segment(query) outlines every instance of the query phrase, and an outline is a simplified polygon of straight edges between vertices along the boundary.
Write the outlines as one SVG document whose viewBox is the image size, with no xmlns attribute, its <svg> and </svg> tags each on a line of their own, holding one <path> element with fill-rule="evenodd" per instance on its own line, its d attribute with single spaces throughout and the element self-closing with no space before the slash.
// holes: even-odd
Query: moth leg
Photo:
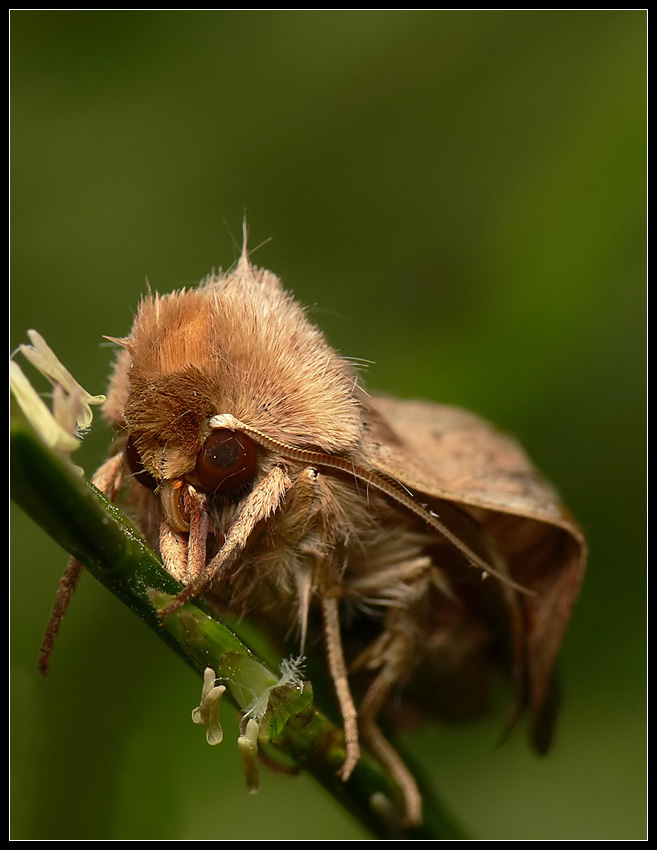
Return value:
<svg viewBox="0 0 657 850">
<path fill-rule="evenodd" d="M 398 564 L 368 577 L 361 578 L 356 587 L 350 586 L 352 591 L 375 593 L 390 604 L 383 633 L 352 663 L 351 670 L 362 669 L 378 670 L 359 705 L 359 725 L 362 736 L 393 777 L 403 796 L 405 822 L 409 825 L 420 824 L 422 819 L 422 798 L 414 778 L 399 755 L 381 731 L 376 719 L 389 696 L 407 674 L 417 652 L 416 625 L 416 605 L 424 599 L 431 583 L 441 582 L 441 576 L 428 557 L 421 556 Z"/>
<path fill-rule="evenodd" d="M 283 497 L 291 482 L 283 468 L 275 466 L 270 471 L 254 489 L 243 505 L 241 512 L 226 534 L 223 546 L 202 572 L 195 576 L 167 607 L 160 611 L 160 618 L 165 619 L 202 591 L 216 578 L 226 571 L 246 546 L 254 529 L 259 522 L 264 520 L 278 508 Z"/>
<path fill-rule="evenodd" d="M 49 662 L 53 649 L 54 644 L 61 622 L 66 614 L 72 597 L 83 569 L 82 564 L 76 559 L 71 557 L 59 582 L 56 596 L 47 626 L 43 636 L 38 659 L 38 668 L 43 675 L 49 675 Z"/>
<path fill-rule="evenodd" d="M 182 584 L 186 583 L 188 572 L 188 543 L 186 534 L 172 529 L 164 517 L 160 526 L 160 552 L 164 567 L 170 575 Z"/>
<path fill-rule="evenodd" d="M 340 770 L 340 775 L 344 782 L 349 778 L 360 757 L 357 711 L 349 687 L 347 669 L 345 664 L 341 638 L 337 599 L 330 597 L 326 597 L 322 604 L 327 657 L 330 672 L 334 685 L 343 720 L 346 748 L 346 758 Z"/>
<path fill-rule="evenodd" d="M 322 500 L 324 496 L 322 478 L 314 467 L 306 467 L 296 476 L 286 496 L 286 510 L 278 519 L 277 533 L 285 540 L 290 549 L 295 548 L 299 554 L 296 577 L 298 600 L 298 624 L 300 653 L 304 654 L 311 598 L 316 587 L 316 561 L 324 556 L 324 550 L 312 520 L 321 512 Z"/>
<path fill-rule="evenodd" d="M 375 754 L 387 768 L 402 793 L 404 804 L 404 818 L 407 825 L 416 825 L 422 822 L 422 800 L 420 792 L 413 776 L 397 752 L 381 731 L 375 719 L 383 705 L 407 668 L 412 649 L 406 640 L 401 638 L 392 642 L 388 649 L 388 660 L 367 691 L 359 707 L 361 733 Z"/>
<path fill-rule="evenodd" d="M 378 571 L 374 571 L 364 575 L 350 578 L 345 588 L 345 595 L 354 598 L 369 598 L 383 604 L 399 606 L 407 606 L 413 603 L 425 590 L 425 578 L 430 572 L 432 568 L 431 559 L 426 556 L 421 556 Z"/>
<path fill-rule="evenodd" d="M 190 502 L 190 527 L 188 540 L 187 565 L 184 583 L 192 581 L 205 572 L 207 565 L 207 541 L 210 525 L 207 501 L 206 496 L 189 487 L 188 494 Z"/>
<path fill-rule="evenodd" d="M 60 625 L 66 614 L 83 569 L 82 564 L 72 556 L 59 583 L 55 600 L 42 641 L 39 654 L 38 667 L 42 674 L 47 675 L 49 671 L 49 662 Z M 93 484 L 110 499 L 114 499 L 120 487 L 123 473 L 123 454 L 119 454 L 107 460 L 97 471 L 92 478 Z"/>
<path fill-rule="evenodd" d="M 101 465 L 92 477 L 92 482 L 106 497 L 112 501 L 115 499 L 123 479 L 124 461 L 124 456 L 122 452 L 110 458 Z"/>
</svg>

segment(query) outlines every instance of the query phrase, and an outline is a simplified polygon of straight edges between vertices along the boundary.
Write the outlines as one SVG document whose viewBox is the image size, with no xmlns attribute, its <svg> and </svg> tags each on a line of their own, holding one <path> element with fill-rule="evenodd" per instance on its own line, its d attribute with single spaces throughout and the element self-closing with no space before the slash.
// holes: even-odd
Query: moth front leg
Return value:
<svg viewBox="0 0 657 850">
<path fill-rule="evenodd" d="M 181 498 L 184 502 L 184 515 L 189 518 L 189 527 L 187 531 L 175 530 L 170 524 L 165 510 L 163 514 L 160 527 L 160 552 L 165 569 L 177 580 L 184 585 L 204 574 L 207 566 L 207 542 L 210 531 L 209 509 L 206 496 L 189 485 L 185 485 Z"/>
<path fill-rule="evenodd" d="M 197 494 L 198 501 L 192 504 L 189 528 L 190 540 L 188 547 L 187 564 L 188 582 L 185 587 L 168 606 L 160 611 L 161 618 L 166 619 L 188 601 L 201 593 L 211 585 L 214 580 L 220 581 L 247 545 L 256 526 L 278 510 L 286 492 L 291 483 L 286 471 L 278 466 L 274 466 L 261 481 L 257 484 L 241 506 L 240 512 L 224 536 L 222 548 L 206 566 L 202 557 L 209 527 L 202 516 L 207 513 L 203 499 Z M 197 530 L 195 532 L 194 517 L 195 510 L 199 513 Z"/>
<path fill-rule="evenodd" d="M 177 531 L 172 528 L 164 517 L 161 523 L 159 544 L 162 561 L 165 568 L 170 575 L 182 584 L 186 584 L 188 573 L 188 535 L 184 532 Z"/>
<path fill-rule="evenodd" d="M 53 649 L 54 643 L 63 619 L 66 614 L 84 566 L 75 558 L 71 556 L 64 573 L 58 585 L 58 589 L 51 613 L 42 641 L 39 654 L 38 667 L 42 674 L 47 675 L 49 671 L 49 662 Z M 93 484 L 108 498 L 113 501 L 121 485 L 123 473 L 123 453 L 109 459 L 97 470 L 92 479 Z"/>
</svg>

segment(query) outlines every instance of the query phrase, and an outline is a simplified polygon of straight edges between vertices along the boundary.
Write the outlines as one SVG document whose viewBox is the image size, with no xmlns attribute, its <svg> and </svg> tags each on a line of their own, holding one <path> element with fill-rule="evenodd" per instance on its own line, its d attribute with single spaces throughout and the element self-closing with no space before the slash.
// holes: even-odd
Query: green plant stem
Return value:
<svg viewBox="0 0 657 850">
<path fill-rule="evenodd" d="M 27 514 L 163 639 L 171 649 L 202 676 L 206 667 L 211 667 L 226 684 L 229 695 L 240 711 L 245 713 L 255 697 L 273 692 L 280 675 L 260 660 L 212 610 L 196 598 L 162 623 L 157 611 L 182 589 L 125 516 L 70 464 L 49 450 L 22 419 L 11 425 L 11 496 Z M 279 688 L 278 701 L 270 700 L 268 719 L 272 752 L 282 755 L 296 767 L 308 771 L 342 803 L 378 839 L 460 839 L 464 837 L 428 789 L 424 788 L 425 825 L 407 829 L 401 822 L 398 789 L 384 767 L 365 751 L 347 784 L 336 775 L 345 755 L 343 732 L 314 706 L 308 685 L 303 690 Z"/>
</svg>

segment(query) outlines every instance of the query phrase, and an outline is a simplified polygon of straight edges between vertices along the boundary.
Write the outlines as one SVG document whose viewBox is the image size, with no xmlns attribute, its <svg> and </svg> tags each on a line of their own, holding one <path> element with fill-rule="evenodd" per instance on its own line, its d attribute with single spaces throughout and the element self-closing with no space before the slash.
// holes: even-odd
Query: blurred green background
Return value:
<svg viewBox="0 0 657 850">
<path fill-rule="evenodd" d="M 565 696 L 555 750 L 542 760 L 531 754 L 523 728 L 500 748 L 501 716 L 462 728 L 428 726 L 405 740 L 445 802 L 476 837 L 486 839 L 640 839 L 645 837 L 646 569 L 645 539 L 646 21 L 645 11 L 385 11 L 12 11 L 11 16 L 11 348 L 26 340 L 26 328 L 37 328 L 88 390 L 103 391 L 112 354 L 101 335 L 125 335 L 146 279 L 160 292 L 185 285 L 237 259 L 245 210 L 255 262 L 277 272 L 343 353 L 371 360 L 367 386 L 405 397 L 420 397 L 471 408 L 517 435 L 564 496 L 591 538 L 590 569 L 560 660 Z M 11 798 L 13 839 L 359 839 L 366 833 L 307 777 L 263 776 L 260 795 L 248 796 L 239 767 L 233 711 L 224 710 L 228 735 L 220 748 L 210 748 L 190 717 L 202 684 L 139 622 L 88 575 L 78 591 L 56 648 L 49 680 L 36 673 L 37 650 L 66 556 L 17 509 L 11 526 Z M 89 473 L 99 464 L 110 437 L 99 423 L 77 457 Z"/>
</svg>

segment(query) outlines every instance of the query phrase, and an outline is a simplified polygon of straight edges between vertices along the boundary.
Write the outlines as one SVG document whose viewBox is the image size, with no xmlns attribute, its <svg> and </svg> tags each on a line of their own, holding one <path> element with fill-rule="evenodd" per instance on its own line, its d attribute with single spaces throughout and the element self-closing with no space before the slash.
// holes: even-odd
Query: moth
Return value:
<svg viewBox="0 0 657 850">
<path fill-rule="evenodd" d="M 344 727 L 346 757 L 340 773 L 346 782 L 357 764 L 364 741 L 397 779 L 409 824 L 421 821 L 421 798 L 413 776 L 381 730 L 383 720 L 395 723 L 423 713 L 458 719 L 475 715 L 486 706 L 493 672 L 500 667 L 512 681 L 511 723 L 528 705 L 538 748 L 548 747 L 554 662 L 585 572 L 586 546 L 583 534 L 551 486 L 539 474 L 518 444 L 473 414 L 457 408 L 367 394 L 351 361 L 339 355 L 273 273 L 252 266 L 245 248 L 235 267 L 225 274 L 211 275 L 194 288 L 143 297 L 129 336 L 111 339 L 120 347 L 102 413 L 116 433 L 112 453 L 93 480 L 111 500 L 121 497 L 140 529 L 184 589 L 163 616 L 200 593 L 222 610 L 254 616 L 282 639 L 291 636 L 301 651 L 322 651 Z M 72 561 L 63 579 L 42 650 L 41 665 L 45 671 L 54 637 L 82 567 Z"/>
</svg>

